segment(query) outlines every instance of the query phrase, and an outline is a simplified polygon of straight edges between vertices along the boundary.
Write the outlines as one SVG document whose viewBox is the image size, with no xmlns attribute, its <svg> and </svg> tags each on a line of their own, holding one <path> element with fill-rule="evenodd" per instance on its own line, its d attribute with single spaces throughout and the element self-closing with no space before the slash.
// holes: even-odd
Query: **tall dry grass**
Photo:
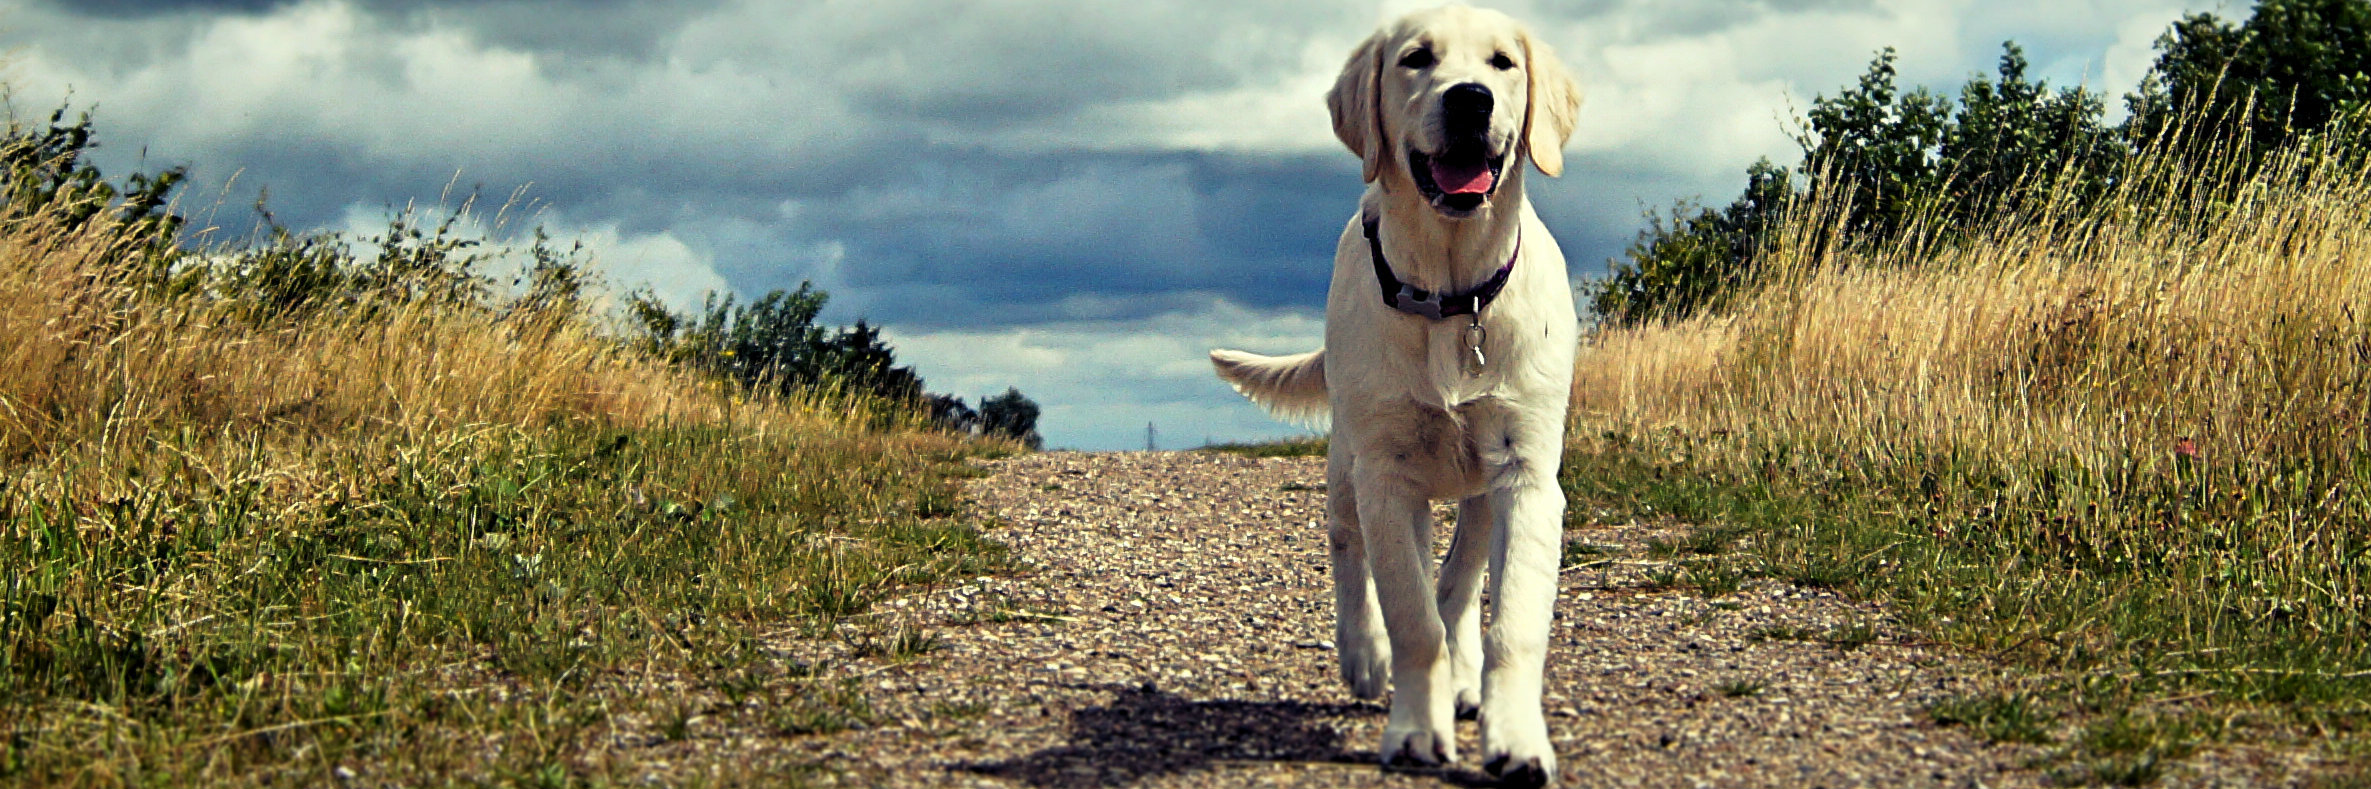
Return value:
<svg viewBox="0 0 2371 789">
<path fill-rule="evenodd" d="M 853 395 L 758 396 L 640 355 L 580 314 L 533 316 L 491 305 L 353 294 L 334 308 L 265 313 L 206 279 L 160 277 L 152 252 L 178 241 L 53 205 L 0 212 L 0 569 L 0 785 L 323 785 L 347 778 L 391 785 L 508 782 L 565 785 L 643 780 L 647 770 L 619 731 L 668 718 L 677 740 L 706 725 L 788 739 L 868 721 L 865 703 L 825 662 L 787 666 L 753 645 L 784 632 L 871 634 L 915 652 L 934 644 L 914 624 L 867 618 L 869 603 L 896 588 L 992 571 L 1002 552 L 957 515 L 950 459 L 1010 446 L 931 433 L 900 408 Z M 761 760 L 730 764 L 691 759 L 675 779 L 775 785 L 805 766 Z"/>
<path fill-rule="evenodd" d="M 1574 389 L 1575 485 L 1605 495 L 1649 495 L 1699 517 L 1757 520 L 1774 575 L 1856 587 L 1889 600 L 1944 639 L 2055 672 L 2078 699 L 2202 693 L 2211 698 L 2295 706 L 2362 724 L 2371 679 L 2371 444 L 2363 425 L 2371 399 L 2371 174 L 2355 133 L 2334 132 L 2250 167 L 2206 137 L 2167 140 L 2137 156 L 2107 200 L 2086 206 L 2047 198 L 1977 228 L 1924 226 L 1886 244 L 1854 243 L 1838 235 L 1842 204 L 1799 206 L 1773 244 L 1759 284 L 1721 315 L 1595 332 L 1584 344 Z M 2052 173 L 2029 185 L 2051 198 Z"/>
<path fill-rule="evenodd" d="M 66 450 L 136 451 L 141 435 L 191 424 L 285 432 L 394 431 L 415 436 L 468 424 L 538 425 L 567 422 L 644 426 L 665 420 L 822 428 L 835 417 L 797 403 L 741 404 L 710 382 L 627 351 L 586 320 L 534 321 L 429 302 L 390 302 L 375 309 L 320 313 L 303 320 L 252 320 L 236 301 L 150 297 L 138 258 L 122 253 L 149 240 L 125 237 L 125 228 L 103 221 L 75 227 L 35 214 L 0 233 L 0 336 L 9 337 L 0 358 L 0 457 L 19 459 Z"/>
<path fill-rule="evenodd" d="M 2371 175 L 2362 164 L 2291 149 L 2249 180 L 2227 188 L 2166 188 L 2227 176 L 2232 167 L 2183 166 L 2167 150 L 2134 166 L 2120 193 L 2096 209 L 2069 206 L 2009 217 L 1948 242 L 1935 227 L 1898 244 L 1841 248 L 1827 223 L 1834 205 L 1799 210 L 1767 261 L 1770 282 L 1728 314 L 1595 334 L 1579 370 L 1575 400 L 1583 419 L 1627 425 L 1674 425 L 1824 441 L 1869 457 L 1943 454 L 2008 467 L 2068 461 L 2101 474 L 2161 470 L 2180 457 L 2196 457 L 2221 474 L 2254 475 L 2267 468 L 2351 458 L 2366 449 L 2360 423 L 2371 374 Z"/>
</svg>

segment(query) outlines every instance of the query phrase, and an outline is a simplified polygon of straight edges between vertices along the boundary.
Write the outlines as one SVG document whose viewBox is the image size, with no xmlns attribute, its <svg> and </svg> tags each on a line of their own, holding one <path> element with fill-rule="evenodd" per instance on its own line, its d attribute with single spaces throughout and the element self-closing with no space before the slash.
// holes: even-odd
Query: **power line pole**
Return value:
<svg viewBox="0 0 2371 789">
<path fill-rule="evenodd" d="M 1157 451 L 1157 433 L 1152 422 L 1148 422 L 1146 428 L 1146 451 Z"/>
</svg>

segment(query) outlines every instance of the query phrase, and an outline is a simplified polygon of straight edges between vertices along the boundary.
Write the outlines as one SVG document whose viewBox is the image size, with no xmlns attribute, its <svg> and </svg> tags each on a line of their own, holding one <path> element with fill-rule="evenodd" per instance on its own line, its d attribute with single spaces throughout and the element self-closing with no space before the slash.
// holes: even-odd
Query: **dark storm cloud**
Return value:
<svg viewBox="0 0 2371 789">
<path fill-rule="evenodd" d="M 144 17 L 183 13 L 259 13 L 269 11 L 287 4 L 293 0 L 41 0 L 39 4 L 52 9 L 81 15 L 111 17 Z"/>
<path fill-rule="evenodd" d="M 1358 189 L 1356 161 L 1345 155 L 1266 157 L 1206 154 L 1007 154 L 921 145 L 794 167 L 750 167 L 692 152 L 628 154 L 499 162 L 480 167 L 454 157 L 377 162 L 352 146 L 317 138 L 296 138 L 227 147 L 224 156 L 252 163 L 227 190 L 217 185 L 233 173 L 197 162 L 195 194 L 222 196 L 216 224 L 236 230 L 252 218 L 243 209 L 265 191 L 278 221 L 294 227 L 336 226 L 357 202 L 372 209 L 477 194 L 482 207 L 498 203 L 526 183 L 526 198 L 576 219 L 599 219 L 632 234 L 700 227 L 722 275 L 749 293 L 819 279 L 843 294 L 833 312 L 929 327 L 1079 317 L 1129 319 L 1176 306 L 1161 295 L 1181 290 L 1216 295 L 1255 307 L 1310 305 L 1323 290 L 1335 239 Z M 833 242 L 844 250 L 832 268 L 798 251 Z M 1079 306 L 1081 294 L 1095 296 L 1092 308 Z"/>
<path fill-rule="evenodd" d="M 1744 26 L 1772 16 L 1811 13 L 1853 14 L 1870 12 L 1878 8 L 1876 0 L 1645 0 L 1551 0 L 1536 4 L 1543 16 L 1556 19 L 1587 19 L 1618 15 L 1627 16 L 1631 36 L 1648 39 L 1687 35 L 1700 35 Z"/>
<path fill-rule="evenodd" d="M 560 5 L 546 0 L 383 0 L 368 4 L 383 13 L 398 14 L 415 24 L 451 25 L 479 32 L 492 44 L 538 51 L 587 54 L 605 53 L 647 58 L 661 54 L 655 45 L 690 21 L 720 5 L 724 0 L 672 0 L 658 3 L 645 0 L 576 0 Z"/>
<path fill-rule="evenodd" d="M 1291 65 L 1270 52 L 1254 51 L 1249 62 L 1215 62 L 1205 49 L 1172 39 L 1148 41 L 1115 31 L 1190 30 L 1198 26 L 1192 6 L 1132 6 L 1097 3 L 1054 14 L 1017 16 L 1005 8 L 971 4 L 891 6 L 843 32 L 848 60 L 839 65 L 837 81 L 857 97 L 858 106 L 887 118 L 939 120 L 970 128 L 988 127 L 1070 111 L 1089 103 L 1121 102 L 1228 84 L 1248 73 L 1260 73 Z"/>
<path fill-rule="evenodd" d="M 890 172 L 882 185 L 802 201 L 788 226 L 815 238 L 831 236 L 846 240 L 837 276 L 856 292 L 898 293 L 897 297 L 852 303 L 875 319 L 929 328 L 1075 318 L 1134 319 L 1177 306 L 1167 293 L 1215 294 L 1251 306 L 1310 306 L 1323 291 L 1337 233 L 1357 188 L 1357 167 L 1348 157 L 1251 157 L 1192 154 L 972 155 L 947 158 Z M 745 280 L 781 286 L 805 271 L 749 271 Z"/>
<path fill-rule="evenodd" d="M 1062 156 L 974 156 L 949 159 L 886 176 L 888 185 L 803 204 L 792 225 L 818 238 L 831 231 L 848 240 L 839 275 L 858 292 L 899 292 L 899 299 L 862 302 L 868 317 L 921 328 L 1081 319 L 1138 320 L 1178 306 L 1169 294 L 1215 295 L 1253 309 L 1312 309 L 1322 304 L 1338 235 L 1353 213 L 1361 186 L 1357 161 L 1346 154 L 1263 156 L 1203 154 L 1082 154 Z M 1558 235 L 1576 274 L 1596 275 L 1634 232 L 1641 205 L 1627 194 L 1654 187 L 1655 173 L 1631 171 L 1609 157 L 1580 155 L 1563 181 L 1533 175 L 1529 188 L 1543 218 Z M 787 287 L 796 268 L 734 272 L 733 280 Z M 922 286 L 931 289 L 931 298 L 906 299 Z M 1080 293 L 1098 297 L 1082 307 Z"/>
<path fill-rule="evenodd" d="M 540 9 L 543 17 L 550 20 L 612 12 L 626 6 L 667 6 L 678 17 L 716 5 L 714 0 L 698 0 L 691 2 L 648 3 L 643 0 L 568 0 L 563 5 L 546 0 L 357 0 L 358 5 L 380 11 L 401 12 L 440 8 L 453 8 L 475 10 L 507 6 Z M 40 5 L 63 12 L 87 16 L 136 17 L 180 13 L 265 13 L 298 3 L 304 0 L 38 0 Z"/>
</svg>

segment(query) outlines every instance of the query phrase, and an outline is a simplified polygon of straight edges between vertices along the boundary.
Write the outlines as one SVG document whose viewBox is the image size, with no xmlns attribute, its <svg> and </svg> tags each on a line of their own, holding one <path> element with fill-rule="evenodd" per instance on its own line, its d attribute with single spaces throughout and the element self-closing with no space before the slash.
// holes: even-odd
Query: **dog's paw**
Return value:
<svg viewBox="0 0 2371 789">
<path fill-rule="evenodd" d="M 1503 786 L 1522 787 L 1540 787 L 1554 784 L 1557 760 L 1550 744 L 1543 717 L 1534 712 L 1528 715 L 1482 715 L 1483 768 Z"/>
<path fill-rule="evenodd" d="M 1392 677 L 1389 646 L 1374 642 L 1361 643 L 1345 640 L 1339 645 L 1340 672 L 1344 683 L 1358 699 L 1379 699 L 1390 686 Z"/>
<path fill-rule="evenodd" d="M 1552 786 L 1554 782 L 1553 758 L 1544 766 L 1538 758 L 1518 760 L 1508 754 L 1501 754 L 1484 764 L 1485 771 L 1495 779 L 1500 786 L 1530 789 Z"/>
<path fill-rule="evenodd" d="M 1383 765 L 1395 767 L 1431 767 L 1456 762 L 1455 740 L 1445 732 L 1409 727 L 1386 726 L 1380 751 Z"/>
<path fill-rule="evenodd" d="M 1336 628 L 1337 652 L 1342 680 L 1356 698 L 1371 700 L 1379 698 L 1392 686 L 1391 645 L 1379 626 L 1371 629 L 1362 628 L 1355 622 L 1338 622 Z"/>
<path fill-rule="evenodd" d="M 1464 672 L 1461 666 L 1453 666 L 1452 677 L 1454 714 L 1458 720 L 1472 720 L 1477 719 L 1481 708 L 1482 697 L 1478 672 Z"/>
<path fill-rule="evenodd" d="M 1483 659 L 1479 646 L 1475 645 L 1479 640 L 1478 636 L 1465 640 L 1450 642 L 1449 686 L 1452 690 L 1452 704 L 1456 718 L 1462 720 L 1471 720 L 1477 717 L 1482 704 L 1482 669 Z"/>
</svg>

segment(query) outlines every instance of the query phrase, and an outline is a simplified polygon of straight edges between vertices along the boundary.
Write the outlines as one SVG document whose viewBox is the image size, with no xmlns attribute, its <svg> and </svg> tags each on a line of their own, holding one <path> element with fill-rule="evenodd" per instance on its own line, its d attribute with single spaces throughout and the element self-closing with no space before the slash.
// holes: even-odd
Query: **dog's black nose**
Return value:
<svg viewBox="0 0 2371 789">
<path fill-rule="evenodd" d="M 1493 96 L 1489 88 L 1481 84 L 1469 82 L 1451 86 L 1443 95 L 1443 108 L 1445 119 L 1452 122 L 1463 121 L 1486 122 L 1493 108 Z"/>
</svg>

